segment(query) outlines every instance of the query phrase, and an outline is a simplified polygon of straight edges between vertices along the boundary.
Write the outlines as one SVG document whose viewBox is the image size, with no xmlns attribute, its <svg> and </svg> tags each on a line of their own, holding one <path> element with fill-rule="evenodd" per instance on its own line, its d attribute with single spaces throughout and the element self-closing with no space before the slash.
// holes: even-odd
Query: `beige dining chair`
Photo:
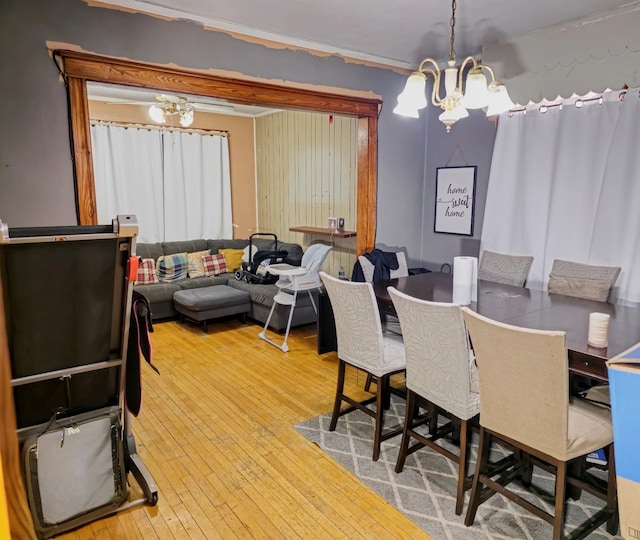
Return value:
<svg viewBox="0 0 640 540">
<path fill-rule="evenodd" d="M 521 287 L 525 284 L 531 266 L 534 258 L 531 256 L 518 256 L 499 253 L 486 250 L 482 252 L 478 269 L 478 279 L 479 279 Z"/>
<path fill-rule="evenodd" d="M 389 287 L 388 291 L 400 320 L 406 353 L 406 378 L 407 400 L 403 435 L 395 470 L 401 472 L 408 454 L 426 446 L 455 462 L 458 466 L 455 514 L 461 515 L 463 507 L 465 490 L 471 486 L 467 480 L 468 458 L 471 436 L 470 421 L 479 414 L 480 395 L 472 390 L 475 379 L 475 365 L 460 307 L 456 304 L 431 302 L 414 298 Z M 424 423 L 419 413 L 419 398 L 431 404 L 430 432 L 427 436 L 416 429 Z M 461 449 L 457 454 L 438 443 L 443 437 L 452 435 Z M 441 418 L 447 418 L 446 422 L 438 423 Z M 411 440 L 417 441 L 410 447 Z"/>
<path fill-rule="evenodd" d="M 390 377 L 395 374 L 404 372 L 406 365 L 405 351 L 402 338 L 394 334 L 383 334 L 378 308 L 372 285 L 366 282 L 354 282 L 337 279 L 321 271 L 320 276 L 327 292 L 334 312 L 337 340 L 337 352 L 339 361 L 338 376 L 333 410 L 329 430 L 334 432 L 339 417 L 358 409 L 374 419 L 373 461 L 379 460 L 381 442 L 401 433 L 402 427 L 396 426 L 383 433 L 384 409 L 389 406 L 390 392 Z M 362 400 L 355 399 L 344 392 L 346 365 L 352 366 L 376 378 L 376 395 Z M 366 406 L 375 402 L 374 411 Z M 342 402 L 347 403 L 348 407 L 342 408 Z"/>
<path fill-rule="evenodd" d="M 609 410 L 569 396 L 569 374 L 565 332 L 528 329 L 500 323 L 479 315 L 467 308 L 461 308 L 477 361 L 480 390 L 480 434 L 477 461 L 465 525 L 472 526 L 479 505 L 488 499 L 491 491 L 498 493 L 553 525 L 553 540 L 563 538 L 567 484 L 589 492 L 605 501 L 605 506 L 579 526 L 575 531 L 585 528 L 584 535 L 607 521 L 607 531 L 614 535 L 618 527 L 615 472 L 611 420 Z M 525 488 L 531 483 L 531 467 L 523 468 L 523 460 L 514 461 L 514 468 L 496 480 L 488 469 L 489 444 L 493 441 L 518 448 L 530 456 L 531 464 L 556 472 L 554 513 L 550 514 L 542 507 L 526 501 L 521 494 L 508 488 L 509 483 L 516 478 L 525 478 Z M 584 477 L 591 474 L 580 467 L 568 467 L 588 454 L 605 447 L 609 463 L 607 491 L 587 487 Z"/>
<path fill-rule="evenodd" d="M 555 259 L 550 273 L 547 288 L 548 292 L 604 302 L 608 301 L 610 295 L 621 269 L 620 267 L 598 266 L 572 262 L 559 259 Z"/>
<path fill-rule="evenodd" d="M 389 270 L 390 278 L 393 279 L 401 277 L 405 277 L 409 275 L 405 253 L 401 251 L 395 252 L 398 264 L 398 268 L 394 270 Z M 363 254 L 358 257 L 364 276 L 366 282 L 372 282 L 374 277 L 374 272 L 375 266 Z"/>
</svg>

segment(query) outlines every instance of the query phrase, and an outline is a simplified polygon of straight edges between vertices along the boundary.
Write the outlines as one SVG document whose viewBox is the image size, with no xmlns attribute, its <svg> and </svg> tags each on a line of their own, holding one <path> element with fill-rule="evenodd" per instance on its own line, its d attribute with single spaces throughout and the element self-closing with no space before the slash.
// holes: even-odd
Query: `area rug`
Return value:
<svg viewBox="0 0 640 540">
<path fill-rule="evenodd" d="M 436 540 L 517 539 L 537 540 L 552 537 L 552 529 L 550 525 L 499 495 L 495 495 L 479 507 L 473 527 L 465 527 L 464 518 L 469 496 L 468 491 L 462 516 L 456 516 L 454 511 L 457 476 L 457 465 L 426 447 L 409 456 L 401 473 L 394 473 L 401 435 L 383 442 L 379 461 L 372 462 L 373 419 L 360 411 L 355 411 L 340 418 L 335 432 L 329 432 L 330 414 L 317 417 L 294 426 L 296 430 L 310 440 L 419 526 Z M 579 500 L 568 502 L 566 532 L 602 507 L 602 501 L 584 492 Z M 542 503 L 548 512 L 553 512 L 552 496 L 554 481 L 550 474 L 535 467 L 533 483 L 538 496 L 527 495 L 527 491 L 522 490 L 522 495 L 535 502 Z M 404 417 L 404 401 L 392 395 L 392 403 L 384 424 L 390 426 L 401 422 Z M 596 540 L 612 539 L 603 525 L 587 538 Z M 477 440 L 474 439 L 471 455 L 475 461 Z"/>
</svg>

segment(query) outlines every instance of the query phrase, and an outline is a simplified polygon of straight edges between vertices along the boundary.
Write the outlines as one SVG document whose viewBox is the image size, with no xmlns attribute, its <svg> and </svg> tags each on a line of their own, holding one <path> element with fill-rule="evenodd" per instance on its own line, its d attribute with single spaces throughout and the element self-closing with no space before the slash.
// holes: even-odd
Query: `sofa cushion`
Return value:
<svg viewBox="0 0 640 540">
<path fill-rule="evenodd" d="M 245 239 L 207 239 L 207 246 L 212 254 L 218 253 L 220 249 L 244 249 L 248 245 L 249 241 Z"/>
<path fill-rule="evenodd" d="M 273 297 L 281 290 L 274 284 L 250 284 L 243 280 L 229 279 L 227 284 L 231 287 L 249 292 L 252 303 L 260 304 L 269 307 L 273 304 Z M 303 291 L 298 293 L 296 301 L 296 309 L 299 307 L 312 305 L 309 296 L 306 292 Z"/>
<path fill-rule="evenodd" d="M 187 277 L 188 266 L 186 253 L 176 253 L 171 255 L 165 255 L 158 258 L 156 265 L 156 271 L 160 282 L 170 282 L 180 280 Z"/>
<path fill-rule="evenodd" d="M 208 255 L 202 258 L 203 265 L 205 270 L 204 272 L 205 276 L 213 276 L 228 272 L 228 268 L 226 262 L 224 254 L 219 253 L 212 255 Z"/>
<path fill-rule="evenodd" d="M 170 255 L 170 254 L 186 252 L 185 253 L 203 251 L 209 249 L 206 240 L 202 239 L 197 239 L 195 240 L 179 241 L 163 242 L 162 244 L 164 255 Z"/>
<path fill-rule="evenodd" d="M 192 289 L 211 286 L 216 285 L 226 285 L 230 277 L 231 274 L 225 273 L 218 276 L 211 276 L 209 277 L 205 276 L 197 278 L 182 280 L 178 282 L 182 290 Z"/>
<path fill-rule="evenodd" d="M 135 290 L 145 296 L 152 305 L 172 300 L 174 293 L 182 289 L 178 283 L 158 283 L 157 284 L 143 285 L 136 285 Z"/>
<path fill-rule="evenodd" d="M 152 258 L 144 258 L 139 261 L 137 276 L 134 285 L 158 283 L 158 278 L 156 272 L 156 261 Z"/>
<path fill-rule="evenodd" d="M 158 242 L 159 243 L 136 243 L 136 255 L 143 258 L 151 258 L 157 260 L 160 256 L 164 255 L 162 243 Z"/>
<path fill-rule="evenodd" d="M 210 253 L 208 249 L 202 251 L 187 253 L 188 267 L 188 277 L 191 278 L 201 277 L 205 275 L 205 267 L 203 261 L 203 257 L 208 256 Z"/>
</svg>

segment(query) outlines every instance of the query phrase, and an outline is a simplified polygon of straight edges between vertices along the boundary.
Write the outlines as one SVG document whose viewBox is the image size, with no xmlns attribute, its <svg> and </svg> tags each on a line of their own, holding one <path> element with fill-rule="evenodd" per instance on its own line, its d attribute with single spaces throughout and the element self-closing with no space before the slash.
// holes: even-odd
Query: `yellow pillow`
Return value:
<svg viewBox="0 0 640 540">
<path fill-rule="evenodd" d="M 219 249 L 218 252 L 224 255 L 228 271 L 229 272 L 234 272 L 242 266 L 243 249 Z"/>
</svg>

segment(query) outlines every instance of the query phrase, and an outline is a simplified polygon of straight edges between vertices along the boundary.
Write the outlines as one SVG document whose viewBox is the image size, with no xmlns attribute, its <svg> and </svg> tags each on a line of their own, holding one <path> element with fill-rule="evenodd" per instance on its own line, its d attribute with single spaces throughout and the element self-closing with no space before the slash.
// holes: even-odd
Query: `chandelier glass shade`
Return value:
<svg viewBox="0 0 640 540">
<path fill-rule="evenodd" d="M 181 127 L 188 127 L 193 123 L 194 117 L 194 106 L 184 98 L 178 98 L 173 96 L 157 95 L 158 104 L 154 104 L 149 107 L 149 117 L 155 122 L 161 124 L 165 124 L 168 116 L 178 115 Z"/>
<path fill-rule="evenodd" d="M 433 80 L 431 99 L 432 105 L 440 107 L 443 111 L 439 116 L 440 121 L 444 123 L 448 133 L 453 125 L 459 120 L 468 116 L 468 109 L 488 108 L 485 113 L 489 116 L 503 113 L 514 107 L 504 84 L 496 80 L 493 70 L 488 66 L 469 56 L 457 67 L 454 53 L 456 0 L 452 0 L 452 15 L 450 23 L 451 31 L 448 67 L 444 69 L 444 78 L 445 96 L 441 98 L 440 91 L 442 73 L 436 61 L 431 58 L 424 58 L 417 69 L 408 78 L 403 91 L 398 97 L 393 113 L 414 118 L 420 117 L 418 111 L 427 106 L 426 87 L 427 76 L 431 76 Z M 492 78 L 488 85 L 486 73 Z"/>
</svg>

